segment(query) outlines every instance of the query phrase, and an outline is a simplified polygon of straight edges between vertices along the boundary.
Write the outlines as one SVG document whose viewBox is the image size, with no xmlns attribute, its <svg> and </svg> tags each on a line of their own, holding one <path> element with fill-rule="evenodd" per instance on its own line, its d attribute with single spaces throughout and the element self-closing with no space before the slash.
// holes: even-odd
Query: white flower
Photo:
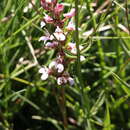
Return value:
<svg viewBox="0 0 130 130">
<path fill-rule="evenodd" d="M 75 29 L 75 25 L 71 20 L 66 28 L 68 31 L 74 31 Z"/>
<path fill-rule="evenodd" d="M 49 65 L 49 69 L 50 69 L 54 68 L 57 64 L 56 61 L 52 61 Z"/>
<path fill-rule="evenodd" d="M 81 45 L 79 45 L 79 50 L 82 50 L 84 47 Z"/>
<path fill-rule="evenodd" d="M 85 59 L 85 57 L 81 55 L 80 57 L 80 61 L 84 61 Z"/>
<path fill-rule="evenodd" d="M 76 43 L 74 43 L 70 42 L 69 44 L 68 42 L 68 49 L 69 49 L 71 53 L 76 54 L 77 52 Z M 83 48 L 83 46 L 81 45 L 79 45 L 79 50 L 82 50 Z"/>
<path fill-rule="evenodd" d="M 28 4 L 23 10 L 24 13 L 26 13 L 30 10 L 28 9 L 32 9 L 33 8 L 32 3 L 33 3 L 34 5 L 35 3 L 35 1 L 33 0 L 31 1 L 33 2 Z"/>
<path fill-rule="evenodd" d="M 61 63 L 58 64 L 56 61 L 52 61 L 49 65 L 49 69 L 53 69 L 57 71 L 59 73 L 63 72 L 64 68 L 63 64 L 59 64 Z"/>
<path fill-rule="evenodd" d="M 58 77 L 57 82 L 58 85 L 62 85 L 67 83 L 67 79 L 64 77 Z"/>
<path fill-rule="evenodd" d="M 63 64 L 58 64 L 56 67 L 56 68 L 58 72 L 59 73 L 63 72 L 64 68 Z"/>
<path fill-rule="evenodd" d="M 39 73 L 44 73 L 45 72 L 45 68 L 40 68 L 39 71 Z"/>
<path fill-rule="evenodd" d="M 77 53 L 76 44 L 74 43 L 68 43 L 68 47 L 69 47 L 71 53 L 76 54 Z"/>
<path fill-rule="evenodd" d="M 60 41 L 64 41 L 66 39 L 65 35 L 64 35 L 62 30 L 57 26 L 57 27 L 55 31 L 54 35 L 56 38 L 56 39 Z"/>
<path fill-rule="evenodd" d="M 24 13 L 27 13 L 29 8 L 27 5 L 23 10 Z"/>
<path fill-rule="evenodd" d="M 46 80 L 48 77 L 48 73 L 43 73 L 41 77 L 41 80 Z"/>
<path fill-rule="evenodd" d="M 42 28 L 46 25 L 44 21 L 43 20 L 40 24 L 41 28 Z"/>
<path fill-rule="evenodd" d="M 74 79 L 70 77 L 68 79 L 69 83 L 71 86 L 74 85 Z"/>
<path fill-rule="evenodd" d="M 44 0 L 48 3 L 51 3 L 53 1 L 51 0 Z"/>
<path fill-rule="evenodd" d="M 40 68 L 39 71 L 39 73 L 43 74 L 41 76 L 41 80 L 46 80 L 47 79 L 49 75 L 48 72 L 48 68 L 44 67 L 45 68 Z"/>
<path fill-rule="evenodd" d="M 19 60 L 20 64 L 21 63 L 24 61 L 24 57 L 21 57 Z"/>
<path fill-rule="evenodd" d="M 54 40 L 54 36 L 52 34 L 50 37 L 50 40 Z"/>
<path fill-rule="evenodd" d="M 55 36 L 58 41 L 64 41 L 66 38 L 64 34 L 62 33 L 54 33 Z"/>
<path fill-rule="evenodd" d="M 46 36 L 43 36 L 39 38 L 39 42 L 42 41 L 44 42 L 44 45 L 47 40 L 50 40 L 50 38 Z"/>
<path fill-rule="evenodd" d="M 62 29 L 58 28 L 60 27 L 58 25 L 55 31 L 55 32 L 62 33 L 63 33 Z"/>
<path fill-rule="evenodd" d="M 33 8 L 32 4 L 30 2 L 28 6 L 29 9 Z M 34 1 L 33 4 L 35 4 Z"/>
</svg>

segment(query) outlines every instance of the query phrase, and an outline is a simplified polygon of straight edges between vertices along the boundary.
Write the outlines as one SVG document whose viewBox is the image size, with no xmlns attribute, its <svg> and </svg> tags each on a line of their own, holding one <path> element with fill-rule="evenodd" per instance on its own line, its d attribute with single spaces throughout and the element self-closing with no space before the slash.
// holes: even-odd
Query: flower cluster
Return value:
<svg viewBox="0 0 130 130">
<path fill-rule="evenodd" d="M 39 69 L 39 73 L 41 73 L 41 79 L 44 80 L 48 79 L 50 77 L 48 76 L 53 76 L 56 80 L 58 85 L 64 85 L 68 83 L 68 84 L 72 85 L 74 84 L 74 80 L 69 74 L 67 71 L 68 65 L 73 59 L 70 60 L 66 55 L 64 51 L 64 49 L 66 49 L 75 55 L 77 54 L 77 51 L 75 43 L 67 43 L 67 37 L 70 32 L 75 30 L 75 26 L 72 20 L 72 18 L 75 14 L 75 10 L 73 7 L 70 11 L 70 12 L 63 14 L 64 6 L 63 4 L 59 4 L 57 0 L 41 0 L 41 5 L 47 12 L 47 14 L 45 14 L 42 21 L 41 22 L 41 28 L 45 28 L 46 24 L 51 24 L 55 27 L 55 31 L 51 34 L 49 32 L 40 38 L 39 41 L 41 41 L 44 43 L 45 49 L 55 49 L 57 53 L 56 56 L 56 58 L 47 66 L 49 67 L 44 66 Z M 83 58 L 85 57 L 81 56 L 81 61 L 85 59 Z M 84 47 L 80 46 L 80 50 L 84 49 L 82 48 Z M 68 23 L 67 25 L 65 24 Z"/>
<path fill-rule="evenodd" d="M 41 0 L 41 3 L 42 7 L 50 13 L 50 15 L 45 14 L 44 19 L 43 17 L 44 22 L 52 24 L 55 26 L 57 26 L 61 28 L 63 28 L 64 24 L 64 22 L 68 19 L 72 18 L 75 14 L 75 9 L 73 8 L 70 10 L 71 11 L 62 15 L 64 9 L 64 5 L 62 4 L 60 4 L 56 1 L 58 0 Z M 70 23 L 68 25 L 67 29 L 70 30 L 74 30 L 74 25 L 71 20 Z M 63 17 L 65 18 L 62 18 Z"/>
</svg>

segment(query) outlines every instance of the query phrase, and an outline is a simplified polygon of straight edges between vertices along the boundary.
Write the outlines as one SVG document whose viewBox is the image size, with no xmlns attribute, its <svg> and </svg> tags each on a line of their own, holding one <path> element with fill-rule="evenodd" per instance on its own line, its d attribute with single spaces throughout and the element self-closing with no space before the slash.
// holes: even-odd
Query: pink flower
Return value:
<svg viewBox="0 0 130 130">
<path fill-rule="evenodd" d="M 41 0 L 41 4 L 42 6 L 45 10 L 49 10 L 49 6 L 47 2 L 46 4 L 46 0 Z"/>
<path fill-rule="evenodd" d="M 64 6 L 61 4 L 56 4 L 56 6 L 54 10 L 54 11 L 56 15 L 60 15 L 60 13 L 64 10 Z"/>
<path fill-rule="evenodd" d="M 60 27 L 58 25 L 55 31 L 57 33 L 63 33 L 62 29 L 58 28 Z"/>
<path fill-rule="evenodd" d="M 66 36 L 64 35 L 62 30 L 57 26 L 56 30 L 55 31 L 54 35 L 58 41 L 64 41 L 66 38 Z"/>
<path fill-rule="evenodd" d="M 41 4 L 44 9 L 49 11 L 53 9 L 52 8 L 56 5 L 57 1 L 58 0 L 41 0 Z"/>
<path fill-rule="evenodd" d="M 55 36 L 58 41 L 64 41 L 66 38 L 64 34 L 62 33 L 54 33 Z"/>
<path fill-rule="evenodd" d="M 52 42 L 47 42 L 45 46 L 47 47 L 45 48 L 51 48 L 49 49 L 53 48 L 52 49 L 58 46 L 58 42 L 54 42 L 56 41 Z"/>
<path fill-rule="evenodd" d="M 72 18 L 75 14 L 75 8 L 72 8 L 69 13 L 63 14 L 64 17 L 68 18 Z"/>
<path fill-rule="evenodd" d="M 69 49 L 71 53 L 76 54 L 77 53 L 76 44 L 74 43 L 70 43 L 72 42 L 68 43 L 68 51 Z"/>
<path fill-rule="evenodd" d="M 41 1 L 41 5 L 46 11 L 49 15 L 45 14 L 44 18 L 40 24 L 42 28 L 46 30 L 46 36 L 44 36 L 40 37 L 39 41 L 43 41 L 44 43 L 45 49 L 56 49 L 56 56 L 55 60 L 51 61 L 51 63 L 47 66 L 49 67 L 43 67 L 39 69 L 39 73 L 41 73 L 41 78 L 42 80 L 46 80 L 49 76 L 53 76 L 57 81 L 58 86 L 59 85 L 63 85 L 68 84 L 73 85 L 74 83 L 74 79 L 71 77 L 70 76 L 67 70 L 68 70 L 68 65 L 71 61 L 70 59 L 66 57 L 66 55 L 64 51 L 64 48 L 66 48 L 72 53 L 77 54 L 77 50 L 76 45 L 75 43 L 69 43 L 67 44 L 66 42 L 66 41 L 69 31 L 73 31 L 75 30 L 75 26 L 71 19 L 67 26 L 66 25 L 65 23 L 67 19 L 72 18 L 75 14 L 75 10 L 76 9 L 72 8 L 69 13 L 63 14 L 64 18 L 62 20 L 62 14 L 64 9 L 64 5 L 57 2 L 59 0 L 39 0 Z M 47 24 L 45 23 L 52 24 L 53 24 L 54 27 L 56 27 L 55 31 L 52 30 L 50 34 L 46 28 L 43 27 Z M 84 60 L 84 58 L 82 55 L 79 59 Z M 82 46 L 79 46 L 80 50 L 82 49 Z M 66 31 L 64 31 L 64 26 L 65 28 Z M 62 0 L 59 2 L 64 1 Z"/>
<path fill-rule="evenodd" d="M 39 38 L 39 41 L 44 41 L 44 43 L 48 40 L 49 40 L 51 39 L 47 36 L 43 36 Z"/>
<path fill-rule="evenodd" d="M 45 22 L 48 23 L 53 23 L 53 20 L 50 16 L 46 15 L 44 17 Z"/>
<path fill-rule="evenodd" d="M 77 52 L 76 43 L 74 43 L 70 42 L 69 44 L 68 42 L 68 51 L 69 49 L 71 53 L 76 54 L 77 54 Z M 79 50 L 82 50 L 83 48 L 83 46 L 81 45 L 79 45 Z"/>
<path fill-rule="evenodd" d="M 66 28 L 68 31 L 74 31 L 75 29 L 75 25 L 71 20 Z"/>
</svg>

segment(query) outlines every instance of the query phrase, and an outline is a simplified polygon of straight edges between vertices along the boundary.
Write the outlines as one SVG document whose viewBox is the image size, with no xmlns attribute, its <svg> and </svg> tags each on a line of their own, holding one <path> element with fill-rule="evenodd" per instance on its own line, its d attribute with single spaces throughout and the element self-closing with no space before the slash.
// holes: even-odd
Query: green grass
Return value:
<svg viewBox="0 0 130 130">
<path fill-rule="evenodd" d="M 72 54 L 66 50 L 65 51 L 68 57 L 76 58 L 77 60 L 69 65 L 69 71 L 71 75 L 76 81 L 74 86 L 58 86 L 53 78 L 45 81 L 42 81 L 38 72 L 39 67 L 50 63 L 55 56 L 55 50 L 46 51 L 44 48 L 43 43 L 38 41 L 41 36 L 46 32 L 40 28 L 40 22 L 43 16 L 42 15 L 44 11 L 40 6 L 40 0 L 36 2 L 35 6 L 26 13 L 22 11 L 28 4 L 30 0 L 1 0 L 0 3 L 0 77 L 0 130 L 27 130 L 25 129 L 34 130 L 64 130 L 62 129 L 71 130 L 130 130 L 130 106 L 129 102 L 130 90 L 130 49 L 129 22 L 130 18 L 129 14 L 130 8 L 129 9 L 130 3 L 128 0 L 123 1 L 119 0 L 97 0 L 97 3 L 94 7 L 94 0 L 64 0 L 65 8 L 65 13 L 73 7 L 77 9 L 75 17 L 76 31 L 69 36 L 68 40 L 75 41 L 78 52 L 77 56 Z M 84 55 L 87 59 L 80 63 L 80 55 Z M 48 24 L 48 31 L 51 32 L 55 29 Z M 85 48 L 80 52 L 79 47 L 78 46 L 82 44 Z"/>
</svg>

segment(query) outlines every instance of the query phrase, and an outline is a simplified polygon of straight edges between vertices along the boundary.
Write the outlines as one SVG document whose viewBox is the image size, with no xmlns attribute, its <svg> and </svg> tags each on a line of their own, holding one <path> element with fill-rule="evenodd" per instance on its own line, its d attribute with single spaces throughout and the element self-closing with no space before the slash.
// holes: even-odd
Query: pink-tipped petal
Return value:
<svg viewBox="0 0 130 130">
<path fill-rule="evenodd" d="M 45 15 L 44 18 L 45 22 L 48 23 L 53 23 L 53 19 L 48 15 Z"/>
<path fill-rule="evenodd" d="M 70 10 L 71 11 L 65 14 L 62 15 L 67 18 L 72 18 L 75 14 L 75 9 L 73 8 Z"/>
<path fill-rule="evenodd" d="M 61 13 L 64 9 L 64 5 L 60 4 L 56 4 L 56 6 L 54 10 L 54 11 L 56 15 L 60 15 Z"/>
</svg>

